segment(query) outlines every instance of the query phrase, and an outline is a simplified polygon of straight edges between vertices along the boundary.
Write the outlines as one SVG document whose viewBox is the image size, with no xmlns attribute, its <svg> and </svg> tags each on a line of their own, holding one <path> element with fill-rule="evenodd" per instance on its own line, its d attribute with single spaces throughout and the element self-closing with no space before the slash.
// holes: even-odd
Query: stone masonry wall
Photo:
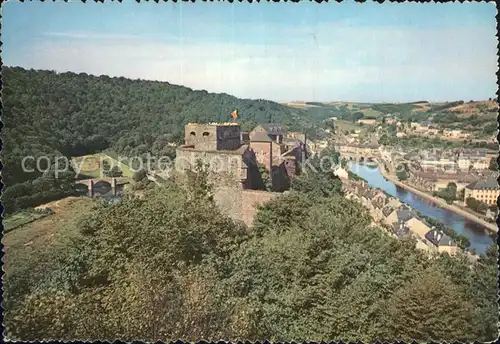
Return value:
<svg viewBox="0 0 500 344">
<path fill-rule="evenodd" d="M 279 193 L 275 193 L 255 190 L 245 190 L 240 188 L 224 186 L 219 186 L 214 191 L 214 200 L 223 213 L 235 220 L 242 221 L 251 228 L 254 216 L 257 212 L 257 206 L 266 202 L 280 195 Z"/>
</svg>

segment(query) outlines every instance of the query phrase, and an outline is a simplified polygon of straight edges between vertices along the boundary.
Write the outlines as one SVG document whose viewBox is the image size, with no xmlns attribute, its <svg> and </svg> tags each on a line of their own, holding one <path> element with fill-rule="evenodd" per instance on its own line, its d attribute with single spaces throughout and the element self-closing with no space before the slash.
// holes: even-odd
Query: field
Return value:
<svg viewBox="0 0 500 344">
<path fill-rule="evenodd" d="M 365 118 L 368 117 L 378 118 L 382 116 L 383 114 L 382 112 L 374 110 L 371 108 L 367 108 L 365 109 L 361 109 L 360 112 L 362 112 L 364 114 Z"/>
<path fill-rule="evenodd" d="M 121 170 L 123 172 L 123 176 L 130 178 L 133 176 L 134 172 L 125 164 L 120 162 L 106 154 L 102 153 L 95 154 L 76 157 L 72 158 L 73 166 L 77 169 L 79 165 L 81 168 L 80 175 L 76 177 L 85 178 L 85 177 L 92 178 L 99 178 L 105 176 L 102 174 L 101 176 L 101 163 L 104 161 L 108 161 L 110 166 L 118 166 Z"/>
<path fill-rule="evenodd" d="M 3 221 L 4 229 L 5 233 L 6 233 L 21 226 L 25 225 L 38 219 L 51 215 L 47 213 L 38 213 L 28 210 L 24 210 L 26 211 L 19 212 L 7 217 Z"/>
<path fill-rule="evenodd" d="M 28 268 L 29 262 L 34 264 L 38 262 L 37 254 L 41 252 L 64 236 L 68 236 L 72 235 L 71 231 L 76 227 L 76 223 L 84 216 L 90 212 L 95 201 L 89 198 L 83 197 L 69 197 L 64 199 L 45 204 L 39 208 L 49 208 L 53 210 L 54 214 L 23 224 L 12 230 L 4 235 L 5 257 L 4 255 L 5 270 L 7 277 L 24 267 Z"/>
<path fill-rule="evenodd" d="M 458 113 L 458 117 L 467 117 L 473 115 L 480 115 L 481 113 L 496 112 L 498 107 L 497 101 L 477 101 L 470 103 L 466 103 L 452 107 L 445 110 L 448 112 L 453 112 Z"/>
<path fill-rule="evenodd" d="M 84 197 L 70 197 L 45 204 L 39 208 L 49 208 L 53 210 L 53 214 L 22 225 L 4 235 L 3 241 L 5 253 L 4 258 L 4 308 L 11 309 L 22 300 L 22 295 L 36 287 L 37 283 L 53 271 L 54 267 L 59 264 L 62 257 L 66 256 L 70 250 L 73 241 L 78 240 L 80 234 L 77 229 L 78 222 L 91 212 L 96 200 Z"/>
<path fill-rule="evenodd" d="M 342 132 L 344 132 L 346 130 L 350 131 L 355 130 L 361 130 L 361 134 L 362 133 L 366 130 L 366 127 L 358 125 L 348 121 L 341 120 L 337 120 L 336 122 L 335 120 L 336 127 Z"/>
</svg>

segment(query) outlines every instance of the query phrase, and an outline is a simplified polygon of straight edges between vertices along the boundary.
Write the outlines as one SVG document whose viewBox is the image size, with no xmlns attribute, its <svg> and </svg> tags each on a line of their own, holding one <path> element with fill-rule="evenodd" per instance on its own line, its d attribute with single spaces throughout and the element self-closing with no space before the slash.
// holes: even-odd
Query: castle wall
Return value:
<svg viewBox="0 0 500 344">
<path fill-rule="evenodd" d="M 247 167 L 243 160 L 243 155 L 233 153 L 218 151 L 203 151 L 191 148 L 179 147 L 176 151 L 175 167 L 177 172 L 181 173 L 186 170 L 196 165 L 197 160 L 201 160 L 204 164 L 208 164 L 212 173 L 216 174 L 229 174 L 234 177 L 235 180 L 242 181 L 246 181 L 247 177 Z"/>
<path fill-rule="evenodd" d="M 252 227 L 253 219 L 257 211 L 257 207 L 262 204 L 263 204 L 280 195 L 279 193 L 268 192 L 255 190 L 244 190 L 240 188 L 230 187 L 217 187 L 214 192 L 214 199 L 222 213 L 238 221 L 243 221 L 247 226 Z"/>
</svg>

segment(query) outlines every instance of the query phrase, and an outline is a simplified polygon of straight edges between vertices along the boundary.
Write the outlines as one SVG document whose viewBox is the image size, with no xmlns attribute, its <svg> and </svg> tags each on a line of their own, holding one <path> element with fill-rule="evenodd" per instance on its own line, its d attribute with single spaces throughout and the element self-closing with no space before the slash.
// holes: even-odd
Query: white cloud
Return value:
<svg viewBox="0 0 500 344">
<path fill-rule="evenodd" d="M 239 43 L 196 41 L 189 37 L 143 37 L 136 35 L 119 35 L 90 32 L 54 32 L 43 35 L 43 39 L 34 44 L 25 46 L 23 55 L 5 63 L 30 68 L 82 72 L 98 75 L 102 74 L 163 81 L 209 91 L 230 93 L 240 97 L 263 98 L 278 100 L 326 98 L 337 99 L 337 95 L 346 96 L 347 90 L 355 100 L 364 97 L 375 99 L 381 95 L 365 93 L 389 90 L 390 85 L 401 88 L 406 86 L 432 84 L 449 85 L 453 91 L 454 85 L 469 83 L 474 90 L 474 84 L 486 84 L 496 87 L 496 40 L 494 31 L 476 30 L 431 30 L 380 28 L 363 28 L 320 24 L 313 30 L 309 28 L 286 28 L 280 35 L 291 38 L 284 43 L 261 45 L 247 43 L 240 37 Z M 431 89 L 419 89 L 407 93 L 418 98 L 432 99 Z M 457 89 L 457 93 L 466 91 Z"/>
</svg>

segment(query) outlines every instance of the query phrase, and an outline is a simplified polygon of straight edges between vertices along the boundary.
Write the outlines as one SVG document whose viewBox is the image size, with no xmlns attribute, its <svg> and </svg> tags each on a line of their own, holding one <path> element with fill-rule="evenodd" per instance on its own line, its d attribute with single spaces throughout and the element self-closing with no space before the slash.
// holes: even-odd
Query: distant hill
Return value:
<svg viewBox="0 0 500 344">
<path fill-rule="evenodd" d="M 466 117 L 470 116 L 475 115 L 485 114 L 489 112 L 498 112 L 498 103 L 494 100 L 488 100 L 486 101 L 471 101 L 467 103 L 463 103 L 446 109 L 446 111 L 458 114 L 462 117 Z"/>
<path fill-rule="evenodd" d="M 372 103 L 350 102 L 334 101 L 336 102 L 292 102 L 284 104 L 290 107 L 300 108 L 306 110 L 310 113 L 316 114 L 316 117 L 335 116 L 349 121 L 353 121 L 359 119 L 361 113 L 364 117 L 377 118 L 389 114 L 396 114 L 403 120 L 413 119 L 417 121 L 422 121 L 427 119 L 434 115 L 437 117 L 445 116 L 452 114 L 458 118 L 473 116 L 491 118 L 498 110 L 498 104 L 495 100 L 477 101 L 471 101 L 466 104 L 463 100 L 458 101 L 434 103 L 423 100 L 414 102 L 400 103 Z"/>
</svg>

